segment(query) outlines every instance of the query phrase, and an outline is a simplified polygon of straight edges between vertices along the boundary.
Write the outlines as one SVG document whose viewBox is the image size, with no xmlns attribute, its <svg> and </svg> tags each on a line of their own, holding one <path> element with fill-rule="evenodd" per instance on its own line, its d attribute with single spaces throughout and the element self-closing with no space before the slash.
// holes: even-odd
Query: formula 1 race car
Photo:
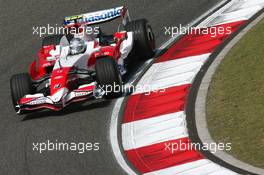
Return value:
<svg viewBox="0 0 264 175">
<path fill-rule="evenodd" d="M 154 35 L 151 28 L 146 19 L 134 20 L 130 20 L 128 10 L 124 7 L 117 7 L 110 9 L 67 17 L 64 20 L 64 28 L 67 32 L 62 34 L 47 36 L 43 39 L 42 46 L 38 54 L 38 58 L 31 63 L 29 73 L 24 73 L 13 75 L 10 81 L 11 94 L 14 107 L 17 113 L 21 114 L 25 112 L 40 109 L 48 109 L 57 111 L 74 102 L 98 98 L 114 98 L 121 95 L 122 91 L 115 91 L 113 86 L 122 86 L 122 77 L 127 73 L 127 60 L 132 59 L 135 55 L 140 58 L 145 59 L 152 57 L 155 51 L 155 42 Z M 121 16 L 122 22 L 118 27 L 118 31 L 111 35 L 104 34 L 100 28 L 95 32 L 87 33 L 85 29 L 89 26 L 109 21 Z M 108 87 L 112 87 L 111 91 L 107 91 Z M 72 32 L 73 28 L 76 33 Z"/>
</svg>

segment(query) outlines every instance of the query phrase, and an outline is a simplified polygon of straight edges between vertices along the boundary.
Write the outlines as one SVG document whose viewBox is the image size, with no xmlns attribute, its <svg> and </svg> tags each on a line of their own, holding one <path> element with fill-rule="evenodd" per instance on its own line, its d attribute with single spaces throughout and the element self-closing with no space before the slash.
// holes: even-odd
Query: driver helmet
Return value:
<svg viewBox="0 0 264 175">
<path fill-rule="evenodd" d="M 85 52 L 86 48 L 86 46 L 85 41 L 79 38 L 73 38 L 70 42 L 70 51 L 72 55 L 83 53 Z"/>
</svg>

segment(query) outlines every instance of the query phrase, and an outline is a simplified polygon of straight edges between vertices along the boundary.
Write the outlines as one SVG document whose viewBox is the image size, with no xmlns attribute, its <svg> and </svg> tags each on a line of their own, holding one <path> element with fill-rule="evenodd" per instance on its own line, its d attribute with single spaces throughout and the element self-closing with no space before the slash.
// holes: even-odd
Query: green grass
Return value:
<svg viewBox="0 0 264 175">
<path fill-rule="evenodd" d="M 207 100 L 207 120 L 210 132 L 213 138 L 217 142 L 232 143 L 232 149 L 228 153 L 241 160 L 257 167 L 264 168 L 264 20 L 263 20 L 240 40 L 238 44 L 230 51 L 221 64 L 215 74 L 209 89 Z"/>
</svg>

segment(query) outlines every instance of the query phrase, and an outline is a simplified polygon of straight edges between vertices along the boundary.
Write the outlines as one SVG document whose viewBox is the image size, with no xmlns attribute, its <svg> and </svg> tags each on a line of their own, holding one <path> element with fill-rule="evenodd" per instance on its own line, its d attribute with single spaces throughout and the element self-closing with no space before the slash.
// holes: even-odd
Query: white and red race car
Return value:
<svg viewBox="0 0 264 175">
<path fill-rule="evenodd" d="M 48 36 L 43 39 L 42 47 L 38 53 L 38 58 L 31 63 L 29 73 L 24 73 L 13 75 L 10 81 L 11 94 L 14 107 L 17 113 L 21 114 L 25 112 L 40 109 L 60 110 L 70 103 L 95 98 L 111 98 L 119 96 L 122 92 L 113 91 L 106 93 L 106 87 L 122 86 L 122 77 L 126 72 L 126 63 L 128 59 L 132 59 L 135 55 L 141 58 L 149 58 L 154 55 L 155 47 L 155 42 L 154 35 L 150 26 L 145 19 L 131 21 L 129 16 L 128 11 L 124 6 L 114 8 L 95 12 L 67 17 L 64 20 L 64 28 L 68 31 L 75 29 L 76 33 L 64 34 Z M 111 35 L 106 35 L 102 33 L 100 28 L 98 33 L 91 33 L 87 34 L 85 30 L 87 26 L 109 21 L 121 17 L 122 21 L 117 30 L 124 29 Z"/>
</svg>

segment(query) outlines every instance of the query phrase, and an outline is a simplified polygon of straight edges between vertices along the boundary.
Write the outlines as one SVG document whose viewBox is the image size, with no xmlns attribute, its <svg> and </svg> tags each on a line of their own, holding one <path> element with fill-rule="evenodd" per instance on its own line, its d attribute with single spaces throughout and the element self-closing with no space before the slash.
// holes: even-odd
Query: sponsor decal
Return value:
<svg viewBox="0 0 264 175">
<path fill-rule="evenodd" d="M 73 15 L 75 16 L 66 17 L 65 20 L 66 21 L 75 20 L 83 18 L 83 15 Z"/>
<path fill-rule="evenodd" d="M 54 78 L 55 80 L 63 78 L 63 76 L 59 75 L 61 76 L 57 76 Z"/>
<path fill-rule="evenodd" d="M 110 52 L 108 51 L 104 51 L 106 52 L 97 52 L 93 55 L 96 57 L 106 56 L 110 55 Z"/>
<path fill-rule="evenodd" d="M 42 65 L 44 67 L 48 67 L 53 65 L 49 62 L 47 63 L 46 63 Z M 48 59 L 48 61 L 49 61 L 49 60 Z"/>
<path fill-rule="evenodd" d="M 35 105 L 42 104 L 46 103 L 46 98 L 40 98 L 36 99 L 30 102 L 29 102 L 25 104 L 31 105 Z"/>
<path fill-rule="evenodd" d="M 94 23 L 103 21 L 115 18 L 121 16 L 121 14 L 123 7 L 117 7 L 119 8 L 115 8 L 107 10 L 100 12 L 87 14 L 87 17 L 84 13 L 84 15 L 78 15 L 67 17 L 65 18 L 64 23 L 66 25 L 72 24 L 76 22 L 77 23 Z"/>
<path fill-rule="evenodd" d="M 85 96 L 91 93 L 92 92 L 75 92 L 75 97 Z"/>
</svg>

